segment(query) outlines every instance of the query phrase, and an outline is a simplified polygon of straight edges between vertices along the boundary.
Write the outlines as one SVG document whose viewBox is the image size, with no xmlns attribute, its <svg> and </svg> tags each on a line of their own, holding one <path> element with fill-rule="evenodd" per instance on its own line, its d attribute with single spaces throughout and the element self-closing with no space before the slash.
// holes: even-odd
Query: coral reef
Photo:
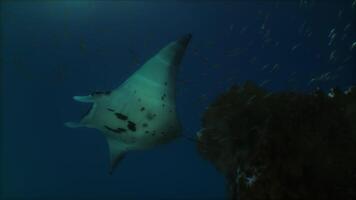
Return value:
<svg viewBox="0 0 356 200">
<path fill-rule="evenodd" d="M 356 88 L 352 87 L 347 91 L 343 92 L 336 88 L 331 89 L 330 93 L 326 94 L 318 89 L 310 94 L 305 94 L 290 92 L 269 93 L 251 82 L 247 82 L 242 86 L 234 86 L 228 91 L 217 98 L 205 111 L 202 121 L 202 128 L 198 133 L 198 149 L 202 157 L 210 161 L 226 178 L 230 199 L 249 200 L 266 199 L 356 199 Z"/>
</svg>

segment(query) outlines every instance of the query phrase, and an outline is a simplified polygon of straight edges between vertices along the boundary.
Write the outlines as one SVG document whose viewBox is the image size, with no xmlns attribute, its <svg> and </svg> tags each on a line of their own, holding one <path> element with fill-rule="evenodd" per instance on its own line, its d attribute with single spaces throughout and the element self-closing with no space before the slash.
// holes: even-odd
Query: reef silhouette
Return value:
<svg viewBox="0 0 356 200">
<path fill-rule="evenodd" d="M 229 91 L 219 96 L 206 110 L 202 119 L 202 128 L 198 133 L 198 149 L 203 158 L 208 160 L 225 176 L 230 199 L 246 200 L 299 199 L 356 199 L 356 87 L 351 87 L 348 91 L 344 92 L 336 88 L 331 89 L 330 93 L 326 93 L 318 89 L 308 94 L 292 92 L 282 92 L 270 93 L 249 81 L 243 85 L 231 87 Z"/>
</svg>

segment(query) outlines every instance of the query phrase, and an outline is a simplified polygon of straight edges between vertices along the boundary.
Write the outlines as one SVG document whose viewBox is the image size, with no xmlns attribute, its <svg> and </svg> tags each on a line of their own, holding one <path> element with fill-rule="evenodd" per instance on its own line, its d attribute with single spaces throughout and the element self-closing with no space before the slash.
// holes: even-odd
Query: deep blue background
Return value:
<svg viewBox="0 0 356 200">
<path fill-rule="evenodd" d="M 266 81 L 265 87 L 270 90 L 293 90 L 308 92 L 318 86 L 325 89 L 335 86 L 345 89 L 355 83 L 355 49 L 350 48 L 355 40 L 355 8 L 350 0 L 343 3 L 320 3 L 299 5 L 299 2 L 277 3 L 266 1 L 235 3 L 231 1 L 217 3 L 190 1 L 183 2 L 141 1 L 118 2 L 112 1 L 19 1 L 15 2 L 3 1 L 1 5 L 1 62 L 2 66 L 1 83 L 2 116 L 1 139 L 1 199 L 15 198 L 70 199 L 86 198 L 97 199 L 141 199 L 145 198 L 158 199 L 221 199 L 226 197 L 224 177 L 208 162 L 200 157 L 193 142 L 182 138 L 147 151 L 130 152 L 112 175 L 108 175 L 109 163 L 108 149 L 103 135 L 93 129 L 68 129 L 62 125 L 67 121 L 78 121 L 89 105 L 73 102 L 72 95 L 85 95 L 95 90 L 109 90 L 115 88 L 151 56 L 168 43 L 189 32 L 194 35 L 182 64 L 178 80 L 177 108 L 186 136 L 194 137 L 200 126 L 200 120 L 204 110 L 215 97 L 225 91 L 234 83 L 242 83 L 246 80 L 254 80 L 259 84 Z M 310 83 L 311 79 L 330 71 L 329 79 Z M 329 33 L 334 27 L 336 35 L 333 43 L 329 45 Z M 330 53 L 335 50 L 336 58 L 329 60 Z M 279 66 L 278 70 L 271 72 L 274 64 Z"/>
</svg>

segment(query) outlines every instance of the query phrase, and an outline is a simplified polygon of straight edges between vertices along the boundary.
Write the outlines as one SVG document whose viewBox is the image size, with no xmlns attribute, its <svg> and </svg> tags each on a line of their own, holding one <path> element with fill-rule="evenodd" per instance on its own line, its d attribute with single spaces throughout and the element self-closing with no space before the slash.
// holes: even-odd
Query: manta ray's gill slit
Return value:
<svg viewBox="0 0 356 200">
<path fill-rule="evenodd" d="M 108 111 L 115 112 L 115 110 L 110 108 L 107 108 Z"/>
<path fill-rule="evenodd" d="M 117 133 L 120 133 L 128 131 L 127 130 L 123 128 L 119 128 L 121 127 L 114 129 L 108 126 L 104 125 L 104 127 L 110 131 Z"/>
<path fill-rule="evenodd" d="M 115 113 L 115 115 L 119 120 L 126 121 L 127 119 L 127 128 L 132 131 L 136 131 L 136 123 L 135 123 L 132 121 L 128 120 L 128 116 L 121 113 Z M 112 109 L 108 110 L 110 109 L 107 110 L 112 111 Z M 115 130 L 117 129 L 113 129 L 111 130 Z M 121 129 L 123 128 L 118 128 Z M 109 126 L 108 128 L 110 128 Z M 126 129 L 125 130 L 126 132 Z"/>
<path fill-rule="evenodd" d="M 121 113 L 115 113 L 115 116 L 119 119 L 124 121 L 128 119 L 128 116 L 125 115 Z"/>
<path fill-rule="evenodd" d="M 147 123 L 143 123 L 142 126 L 143 127 L 147 127 L 149 125 Z"/>
<path fill-rule="evenodd" d="M 132 131 L 136 131 L 136 124 L 134 122 L 130 121 L 128 121 L 127 128 L 131 130 Z"/>
</svg>

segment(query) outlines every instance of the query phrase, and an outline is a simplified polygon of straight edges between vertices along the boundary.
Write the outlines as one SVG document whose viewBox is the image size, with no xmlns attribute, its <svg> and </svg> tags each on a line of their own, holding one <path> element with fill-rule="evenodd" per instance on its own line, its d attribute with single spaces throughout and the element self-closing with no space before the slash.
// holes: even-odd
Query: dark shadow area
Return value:
<svg viewBox="0 0 356 200">
<path fill-rule="evenodd" d="M 328 94 L 318 89 L 309 94 L 287 92 L 269 93 L 251 82 L 247 82 L 242 86 L 234 86 L 228 91 L 220 96 L 207 108 L 202 120 L 202 128 L 198 135 L 198 148 L 201 155 L 212 163 L 226 178 L 230 199 L 248 200 L 261 199 L 356 199 L 356 91 L 355 86 L 344 92 L 334 88 Z"/>
</svg>

